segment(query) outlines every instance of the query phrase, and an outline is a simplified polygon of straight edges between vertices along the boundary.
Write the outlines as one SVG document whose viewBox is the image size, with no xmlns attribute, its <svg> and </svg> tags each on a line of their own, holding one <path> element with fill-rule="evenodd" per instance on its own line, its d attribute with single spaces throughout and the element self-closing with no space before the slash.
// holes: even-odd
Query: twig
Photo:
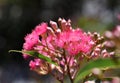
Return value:
<svg viewBox="0 0 120 83">
<path fill-rule="evenodd" d="M 65 49 L 63 53 L 63 54 L 67 68 L 68 75 L 70 79 L 71 83 L 75 83 L 74 82 L 71 75 L 70 71 L 69 62 L 68 64 L 67 59 L 65 55 Z"/>
</svg>

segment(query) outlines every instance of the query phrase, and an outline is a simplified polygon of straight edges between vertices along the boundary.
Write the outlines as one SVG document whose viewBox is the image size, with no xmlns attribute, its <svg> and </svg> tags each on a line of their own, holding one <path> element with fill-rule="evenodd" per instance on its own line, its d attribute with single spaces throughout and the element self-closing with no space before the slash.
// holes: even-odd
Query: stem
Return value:
<svg viewBox="0 0 120 83">
<path fill-rule="evenodd" d="M 64 83 L 63 80 L 60 80 L 60 83 Z"/>
<path fill-rule="evenodd" d="M 69 65 L 67 65 L 68 75 L 70 79 L 71 83 L 74 83 L 71 75 Z"/>
<path fill-rule="evenodd" d="M 59 79 L 60 78 L 55 75 L 57 74 L 51 73 L 52 76 L 61 83 L 64 83 L 64 81 Z"/>
<path fill-rule="evenodd" d="M 65 61 L 67 67 L 67 71 L 69 78 L 71 82 L 71 83 L 75 83 L 74 82 L 71 75 L 70 70 L 69 64 L 70 60 L 67 62 L 67 59 L 65 55 L 65 50 L 63 53 Z"/>
<path fill-rule="evenodd" d="M 46 48 L 54 52 L 62 54 L 62 52 L 58 50 L 54 50 L 45 45 L 44 45 L 40 42 L 39 41 L 40 44 L 38 45 L 41 45 L 45 47 L 48 47 Z"/>
</svg>

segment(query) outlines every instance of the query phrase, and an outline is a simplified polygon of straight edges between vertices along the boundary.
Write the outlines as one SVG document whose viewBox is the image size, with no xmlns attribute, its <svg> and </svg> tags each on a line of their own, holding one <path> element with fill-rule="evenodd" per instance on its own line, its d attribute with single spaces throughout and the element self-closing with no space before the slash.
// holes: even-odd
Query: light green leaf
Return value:
<svg viewBox="0 0 120 83">
<path fill-rule="evenodd" d="M 13 52 L 24 53 L 22 51 L 16 50 L 9 50 L 9 52 Z"/>
<path fill-rule="evenodd" d="M 84 67 L 79 70 L 77 74 L 75 79 L 75 83 L 78 83 L 81 79 L 86 78 L 84 77 L 90 74 L 92 69 L 95 68 L 100 68 L 98 69 L 107 68 L 113 68 L 120 67 L 120 59 L 116 60 L 109 58 L 105 58 L 103 59 L 99 59 L 88 62 Z"/>
<path fill-rule="evenodd" d="M 53 61 L 51 61 L 53 60 L 48 57 L 38 53 L 39 52 L 33 51 L 23 51 L 25 50 L 21 51 L 15 50 L 11 50 L 8 52 L 16 52 L 26 54 L 30 56 L 37 57 L 47 62 L 52 64 L 56 65 L 58 64 Z"/>
</svg>

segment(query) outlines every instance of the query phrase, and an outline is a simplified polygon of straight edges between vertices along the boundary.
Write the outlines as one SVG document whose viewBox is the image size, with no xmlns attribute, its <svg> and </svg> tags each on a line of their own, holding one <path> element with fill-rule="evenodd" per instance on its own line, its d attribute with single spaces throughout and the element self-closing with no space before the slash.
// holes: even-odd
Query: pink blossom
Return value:
<svg viewBox="0 0 120 83">
<path fill-rule="evenodd" d="M 42 61 L 39 59 L 34 59 L 34 62 L 32 59 L 29 64 L 29 65 L 31 69 L 32 70 L 33 70 L 38 67 L 42 64 Z"/>
<path fill-rule="evenodd" d="M 74 29 L 76 30 L 72 29 L 70 32 L 69 39 L 67 40 L 72 41 L 79 41 L 81 38 L 83 34 L 82 30 L 80 29 Z"/>
<path fill-rule="evenodd" d="M 33 49 L 33 46 L 38 43 L 39 37 L 36 33 L 30 33 L 32 34 L 28 34 L 24 39 L 25 39 L 25 43 L 23 45 L 23 49 L 25 50 L 29 50 Z"/>
<path fill-rule="evenodd" d="M 70 32 L 68 32 L 64 31 L 66 32 L 61 32 L 61 33 L 57 35 L 56 39 L 55 43 L 56 41 L 57 46 L 61 47 L 62 49 L 64 47 L 67 42 L 70 35 L 69 36 Z"/>
<path fill-rule="evenodd" d="M 26 54 L 23 54 L 23 58 L 26 59 L 30 56 Z"/>
<path fill-rule="evenodd" d="M 64 31 L 62 32 L 57 36 L 56 45 L 60 47 L 65 49 L 66 50 L 67 50 L 70 55 L 75 55 L 81 52 L 85 52 L 83 53 L 89 52 L 92 46 L 93 46 L 92 42 L 93 42 L 92 38 L 85 33 L 81 30 L 79 29 L 74 29 L 76 30 L 72 29 L 68 31 Z"/>
<path fill-rule="evenodd" d="M 52 52 L 53 54 L 55 50 L 54 46 L 54 42 L 52 41 L 54 41 L 54 37 L 50 35 L 51 36 L 48 36 L 45 40 L 44 37 L 41 41 L 41 45 L 38 45 L 34 47 L 34 50 L 36 50 L 41 54 L 46 55 L 44 56 L 50 57 Z"/>
<path fill-rule="evenodd" d="M 53 50 L 54 50 L 54 45 L 53 47 L 54 43 L 54 38 L 55 40 L 54 36 L 51 35 L 46 38 L 47 39 L 42 39 L 42 44 Z"/>
<path fill-rule="evenodd" d="M 36 65 L 35 67 L 35 63 L 32 59 L 29 63 L 30 68 L 31 70 L 35 69 Z"/>
<path fill-rule="evenodd" d="M 65 21 L 64 19 L 62 20 L 61 18 L 61 23 L 62 27 L 61 32 L 57 33 L 54 32 L 51 27 L 48 27 L 46 23 L 42 23 L 41 25 L 36 26 L 36 27 L 32 32 L 32 33 L 27 35 L 25 38 L 25 42 L 23 46 L 24 50 L 36 50 L 40 53 L 46 56 L 50 56 L 51 53 L 54 53 L 54 50 L 56 50 L 56 48 L 60 48 L 66 50 L 69 56 L 70 55 L 75 55 L 81 52 L 86 53 L 90 52 L 90 50 L 92 47 L 93 46 L 91 42 L 93 42 L 92 38 L 80 29 L 79 28 L 75 29 L 73 29 L 72 30 L 71 25 L 69 21 Z M 39 38 L 40 34 L 42 37 L 42 38 L 40 41 Z M 46 34 L 46 35 L 44 38 L 43 35 Z M 41 41 L 41 45 L 37 43 L 40 43 Z M 69 29 L 65 29 L 67 28 L 69 27 Z M 53 34 L 50 34 L 51 33 Z"/>
<path fill-rule="evenodd" d="M 89 53 L 91 49 L 93 46 L 90 42 L 88 38 L 88 41 L 84 41 L 84 40 L 79 44 L 79 48 L 80 52 L 87 53 Z"/>
<path fill-rule="evenodd" d="M 37 26 L 36 27 L 32 32 L 32 33 L 27 35 L 24 39 L 25 39 L 25 43 L 23 45 L 23 50 L 29 51 L 27 50 L 33 50 L 35 45 L 38 44 L 39 40 L 39 35 L 41 35 L 47 31 L 47 24 L 46 23 L 42 23 L 40 26 L 40 24 Z M 26 58 L 29 56 L 25 54 L 24 55 L 23 53 L 23 57 Z"/>
<path fill-rule="evenodd" d="M 36 31 L 34 32 L 38 35 L 41 35 L 45 33 L 47 30 L 47 24 L 45 23 L 41 23 L 43 24 L 39 24 L 39 25 L 35 27 L 35 31 L 34 29 L 33 32 Z"/>
<path fill-rule="evenodd" d="M 79 47 L 78 43 L 79 44 L 78 42 L 72 42 L 68 44 L 70 45 L 67 46 L 67 50 L 70 56 L 71 55 L 75 55 L 79 53 L 80 52 Z"/>
</svg>

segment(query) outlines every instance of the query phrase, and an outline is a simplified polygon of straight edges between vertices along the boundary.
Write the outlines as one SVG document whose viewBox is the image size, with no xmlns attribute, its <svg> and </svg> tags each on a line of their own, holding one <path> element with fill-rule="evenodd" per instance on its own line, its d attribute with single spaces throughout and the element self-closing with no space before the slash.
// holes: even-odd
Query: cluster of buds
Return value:
<svg viewBox="0 0 120 83">
<path fill-rule="evenodd" d="M 88 57 L 93 59 L 94 58 L 101 58 L 110 57 L 114 55 L 114 52 L 108 52 L 106 48 L 105 49 L 105 45 L 106 41 L 104 41 L 104 37 L 103 36 L 99 36 L 101 35 L 97 33 L 96 32 L 92 33 L 89 32 L 89 33 L 92 37 L 95 43 L 93 48 L 90 54 L 90 57 Z"/>
<path fill-rule="evenodd" d="M 118 25 L 114 28 L 115 29 L 111 31 L 107 31 L 105 32 L 105 36 L 107 40 L 105 43 L 104 43 L 107 48 L 112 50 L 116 50 L 116 53 L 120 53 L 120 25 Z"/>
<path fill-rule="evenodd" d="M 35 29 L 29 34 L 25 37 L 25 42 L 23 45 L 23 51 L 33 51 L 33 50 L 40 54 L 41 54 L 49 58 L 56 63 L 58 64 L 56 65 L 52 64 L 45 61 L 37 57 L 34 58 L 34 60 L 31 60 L 29 65 L 31 69 L 32 70 L 44 75 L 45 74 L 50 73 L 54 76 L 60 81 L 62 81 L 67 74 L 69 76 L 71 81 L 73 81 L 77 73 L 77 72 L 81 65 L 81 61 L 85 58 L 90 60 L 93 59 L 100 57 L 104 58 L 105 57 L 110 57 L 112 53 L 108 53 L 105 49 L 102 48 L 104 47 L 103 44 L 104 38 L 102 37 L 97 33 L 92 33 L 88 32 L 88 33 L 85 32 L 79 28 L 73 29 L 71 25 L 71 22 L 72 21 L 59 18 L 58 21 L 58 25 L 56 22 L 52 21 L 50 21 L 50 26 L 49 28 L 47 23 L 43 23 L 35 27 Z M 23 54 L 24 58 L 29 58 L 29 55 Z"/>
</svg>

